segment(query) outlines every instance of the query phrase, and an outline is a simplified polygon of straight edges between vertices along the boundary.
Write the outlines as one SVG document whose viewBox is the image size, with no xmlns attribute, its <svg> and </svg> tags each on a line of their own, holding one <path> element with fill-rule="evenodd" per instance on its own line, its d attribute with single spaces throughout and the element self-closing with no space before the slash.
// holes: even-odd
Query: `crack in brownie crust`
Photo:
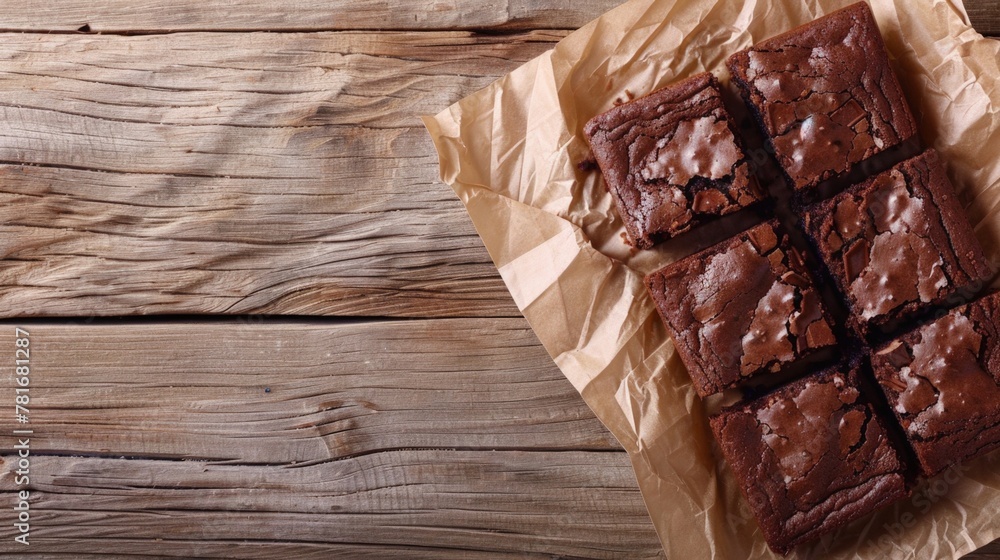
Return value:
<svg viewBox="0 0 1000 560">
<path fill-rule="evenodd" d="M 711 73 L 703 73 L 620 106 L 594 118 L 585 126 L 584 131 L 623 221 L 632 244 L 643 249 L 687 231 L 705 222 L 759 202 L 763 197 L 721 97 L 717 80 Z"/>
<path fill-rule="evenodd" d="M 734 386 L 759 373 L 778 370 L 818 349 L 836 344 L 831 325 L 816 290 L 799 254 L 789 245 L 787 236 L 773 220 L 750 229 L 731 239 L 651 273 L 646 279 L 647 286 L 699 394 L 704 397 Z"/>
<path fill-rule="evenodd" d="M 930 150 L 845 191 L 832 199 L 807 208 L 803 217 L 804 227 L 847 301 L 851 312 L 850 325 L 862 335 L 870 334 L 873 328 L 880 330 L 931 307 L 941 305 L 958 292 L 975 292 L 993 275 L 988 263 L 935 152 Z"/>
<path fill-rule="evenodd" d="M 916 134 L 916 126 L 897 79 L 891 68 L 879 30 L 868 5 L 862 2 L 843 9 L 735 54 L 728 59 L 729 69 L 745 100 L 755 114 L 780 164 L 797 193 L 807 191 L 823 181 L 848 172 L 853 165 L 905 141 Z"/>
<path fill-rule="evenodd" d="M 996 293 L 952 312 L 886 345 L 874 355 L 873 364 L 877 378 L 918 457 L 923 473 L 929 476 L 938 474 L 953 464 L 974 458 L 1000 447 L 1000 293 Z"/>
<path fill-rule="evenodd" d="M 725 457 L 730 465 L 770 547 L 784 555 L 794 546 L 815 538 L 906 496 L 908 492 L 904 466 L 895 448 L 890 444 L 884 427 L 858 389 L 856 366 L 839 366 L 792 383 L 754 401 L 728 408 L 709 420 Z"/>
</svg>

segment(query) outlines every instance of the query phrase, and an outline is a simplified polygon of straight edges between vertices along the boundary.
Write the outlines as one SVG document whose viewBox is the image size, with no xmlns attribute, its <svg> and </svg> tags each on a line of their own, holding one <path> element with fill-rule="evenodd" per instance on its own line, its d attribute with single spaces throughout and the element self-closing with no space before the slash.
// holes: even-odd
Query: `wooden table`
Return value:
<svg viewBox="0 0 1000 560">
<path fill-rule="evenodd" d="M 272 558 L 384 557 L 441 558 L 655 558 L 663 556 L 624 453 L 554 366 L 516 309 L 457 198 L 437 180 L 437 157 L 416 115 L 436 112 L 536 56 L 577 27 L 617 4 L 616 0 L 322 2 L 183 0 L 167 3 L 136 0 L 24 0 L 3 10 L 0 50 L 0 257 L 0 352 L 15 353 L 15 326 L 29 331 L 31 380 L 26 424 L 15 422 L 13 376 L 4 371 L 0 433 L 30 428 L 30 484 L 18 486 L 14 438 L 4 436 L 0 493 L 0 556 L 79 558 L 94 554 Z M 30 547 L 15 544 L 12 508 L 19 489 L 30 489 Z M 984 33 L 1000 34 L 1000 3 L 968 0 L 971 21 Z M 1000 558 L 996 543 L 969 558 Z"/>
</svg>

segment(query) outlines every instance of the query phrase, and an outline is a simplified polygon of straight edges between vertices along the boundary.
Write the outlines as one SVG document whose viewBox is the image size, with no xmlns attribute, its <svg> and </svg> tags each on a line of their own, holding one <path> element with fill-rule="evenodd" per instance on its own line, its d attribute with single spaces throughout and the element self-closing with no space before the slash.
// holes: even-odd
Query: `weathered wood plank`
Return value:
<svg viewBox="0 0 1000 560">
<path fill-rule="evenodd" d="M 317 180 L 198 178 L 159 174 L 116 174 L 57 168 L 0 166 L 0 314 L 5 316 L 70 315 L 112 315 L 166 313 L 259 313 L 409 316 L 511 316 L 518 313 L 455 195 L 441 185 L 410 173 L 423 174 L 420 167 L 398 170 L 400 189 L 408 182 L 413 196 L 378 189 L 377 180 L 343 178 L 329 185 Z M 402 212 L 404 206 L 427 206 Z"/>
<path fill-rule="evenodd" d="M 622 0 L 439 0 L 431 3 L 421 0 L 354 0 L 350 2 L 245 0 L 234 5 L 231 0 L 182 0 L 171 2 L 108 0 L 96 3 L 83 0 L 63 0 L 55 4 L 38 0 L 22 0 L 17 9 L 5 10 L 0 29 L 22 31 L 86 31 L 106 33 L 138 33 L 181 31 L 266 31 L 411 30 L 500 29 L 505 30 L 544 29 L 575 29 L 621 3 Z"/>
<path fill-rule="evenodd" d="M 120 325 L 20 324 L 28 329 L 34 374 L 31 380 L 31 424 L 36 434 L 32 448 L 39 453 L 188 458 L 245 463 L 289 464 L 332 460 L 399 448 L 531 449 L 616 451 L 621 449 L 552 362 L 523 319 L 474 320 L 458 319 L 346 323 L 233 321 L 205 323 L 176 322 Z M 14 348 L 14 325 L 0 326 L 0 348 Z M 1 415 L 0 433 L 17 428 L 12 415 Z M 13 401 L 12 381 L 0 390 Z"/>
<path fill-rule="evenodd" d="M 0 201 L 0 313 L 6 316 L 171 313 L 259 313 L 416 316 L 517 316 L 517 312 L 454 193 L 437 181 L 437 156 L 416 114 L 439 110 L 545 50 L 566 33 L 538 32 L 489 39 L 460 33 L 177 34 L 135 37 L 7 34 L 0 37 L 0 119 Z"/>
<path fill-rule="evenodd" d="M 184 0 L 167 3 L 146 1 L 108 0 L 98 3 L 81 0 L 65 0 L 55 3 L 38 0 L 22 0 L 18 9 L 5 14 L 0 29 L 15 31 L 85 31 L 107 33 L 148 33 L 186 31 L 233 31 L 276 30 L 299 31 L 371 30 L 548 29 L 575 29 L 621 3 L 621 0 L 492 0 L 484 3 L 471 0 L 445 0 L 429 4 L 420 0 L 366 0 L 347 3 L 308 0 L 292 3 L 269 0 L 248 0 L 234 6 L 229 0 Z M 971 22 L 982 34 L 1000 35 L 1000 0 L 964 0 Z"/>
<path fill-rule="evenodd" d="M 663 554 L 637 489 L 631 467 L 624 453 L 411 450 L 380 453 L 296 468 L 221 465 L 198 461 L 167 461 L 35 456 L 31 463 L 32 526 L 29 549 L 13 542 L 15 528 L 9 523 L 0 524 L 0 555 L 15 552 L 80 554 L 108 552 L 179 557 L 273 558 L 275 553 L 318 558 L 342 552 L 353 557 L 485 558 L 497 555 L 525 557 L 661 558 Z M 13 484 L 5 463 L 0 483 L 0 502 L 13 504 Z"/>
<path fill-rule="evenodd" d="M 1000 36 L 1000 0 L 965 0 L 964 4 L 968 13 L 970 21 L 977 31 L 988 36 Z"/>
</svg>

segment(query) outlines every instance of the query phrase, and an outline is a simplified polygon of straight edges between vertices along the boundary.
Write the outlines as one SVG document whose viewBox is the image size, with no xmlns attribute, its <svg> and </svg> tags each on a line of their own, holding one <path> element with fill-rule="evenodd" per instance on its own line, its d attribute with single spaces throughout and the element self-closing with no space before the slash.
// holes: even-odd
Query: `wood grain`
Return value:
<svg viewBox="0 0 1000 560">
<path fill-rule="evenodd" d="M 28 552 L 73 554 L 112 552 L 119 554 L 154 554 L 167 557 L 286 558 L 321 558 L 340 553 L 346 557 L 467 558 L 511 557 L 662 558 L 662 551 L 635 485 L 631 466 L 623 453 L 443 451 L 404 450 L 381 453 L 302 467 L 234 466 L 195 461 L 165 461 L 37 456 L 31 463 L 35 521 Z M 0 554 L 26 551 L 11 540 L 15 529 L 6 522 L 0 529 Z M 2 502 L 12 503 L 10 478 L 0 480 Z"/>
<path fill-rule="evenodd" d="M 453 320 L 422 321 L 304 322 L 245 320 L 203 323 L 68 324 L 50 323 L 19 325 L 29 329 L 32 359 L 38 371 L 32 379 L 31 421 L 36 433 L 33 452 L 72 455 L 190 458 L 248 464 L 286 464 L 320 462 L 403 448 L 518 449 L 621 451 L 619 445 L 595 417 L 549 357 L 523 319 Z M 0 348 L 14 348 L 14 325 L 0 325 Z M 11 415 L 1 415 L 0 434 L 16 428 Z M 4 383 L 2 393 L 11 393 L 3 402 L 13 401 L 13 383 Z"/>
<path fill-rule="evenodd" d="M 118 553 L 259 558 L 340 553 L 364 557 L 392 555 L 419 558 L 562 555 L 595 558 L 657 558 L 661 553 L 627 458 L 554 365 L 522 319 L 334 322 L 245 321 L 112 324 L 18 323 L 30 332 L 31 383 L 30 422 L 31 430 L 32 554 Z M 8 455 L 0 467 L 0 503 L 12 503 L 14 486 Z M 16 551 L 11 524 L 0 524 L 0 555 Z M 0 325 L 0 345 L 13 348 L 13 325 Z M 26 427 L 0 416 L 0 432 Z M 3 383 L 3 403 L 13 400 L 12 383 Z"/>
<path fill-rule="evenodd" d="M 57 4 L 40 0 L 21 0 L 17 10 L 6 10 L 0 29 L 18 31 L 86 31 L 104 33 L 156 33 L 181 31 L 257 31 L 404 30 L 449 30 L 472 29 L 508 30 L 541 29 L 575 29 L 620 4 L 623 0 L 437 0 L 430 2 L 423 0 L 353 0 L 349 2 L 329 2 L 317 0 L 243 0 L 236 5 L 230 0 L 176 0 L 172 2 L 109 0 L 98 2 L 83 0 L 61 0 Z"/>
<path fill-rule="evenodd" d="M 982 34 L 988 36 L 1000 36 L 1000 0 L 965 0 L 965 5 L 970 21 L 975 29 Z"/>
<path fill-rule="evenodd" d="M 56 3 L 39 0 L 21 0 L 18 9 L 5 12 L 0 29 L 12 31 L 80 31 L 106 33 L 161 33 L 181 31 L 245 31 L 430 30 L 488 29 L 492 30 L 575 29 L 621 3 L 621 0 L 491 0 L 487 2 L 471 0 L 438 0 L 431 4 L 421 0 L 356 0 L 352 2 L 323 2 L 316 0 L 304 0 L 293 3 L 277 0 L 243 0 L 236 8 L 230 0 L 178 0 L 167 3 L 150 1 L 108 0 L 98 3 L 86 0 L 62 0 Z M 1000 0 L 966 0 L 965 5 L 972 24 L 984 35 L 1000 35 Z"/>
<path fill-rule="evenodd" d="M 0 313 L 6 316 L 56 316 L 164 313 L 255 313 L 408 316 L 519 316 L 454 193 L 438 181 L 437 156 L 416 115 L 441 109 L 547 49 L 565 32 L 534 32 L 496 38 L 457 33 L 178 34 L 136 37 L 8 34 L 0 36 L 0 115 L 6 124 L 0 138 L 0 216 Z"/>
</svg>

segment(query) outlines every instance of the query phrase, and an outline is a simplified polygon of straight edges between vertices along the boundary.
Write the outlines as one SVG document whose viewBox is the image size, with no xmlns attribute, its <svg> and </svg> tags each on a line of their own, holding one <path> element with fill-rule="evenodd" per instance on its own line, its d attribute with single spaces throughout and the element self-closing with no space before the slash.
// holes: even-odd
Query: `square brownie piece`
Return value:
<svg viewBox="0 0 1000 560">
<path fill-rule="evenodd" d="M 922 472 L 928 476 L 936 475 L 954 464 L 975 458 L 1000 447 L 1000 293 L 994 293 L 948 314 L 889 343 L 874 354 L 873 364 L 876 377 L 916 453 Z"/>
<path fill-rule="evenodd" d="M 735 405 L 710 418 L 711 427 L 770 548 L 781 554 L 907 496 L 909 491 L 904 461 L 889 439 L 885 426 L 859 390 L 856 366 L 841 365 L 799 380 L 749 403 Z"/>
<path fill-rule="evenodd" d="M 865 2 L 859 2 L 732 55 L 728 60 L 728 67 L 746 102 L 755 116 L 798 198 L 809 199 L 819 183 L 847 172 L 857 163 L 899 144 L 916 135 L 917 129 L 899 83 L 891 68 L 882 38 L 871 10 Z"/>
<path fill-rule="evenodd" d="M 590 120 L 585 126 L 584 131 L 633 246 L 645 249 L 713 219 L 729 214 L 758 202 L 763 198 L 730 116 L 724 107 L 717 79 L 711 73 L 702 73 L 612 109 Z"/>
<path fill-rule="evenodd" d="M 836 343 L 829 318 L 799 252 L 790 246 L 788 237 L 775 219 L 754 227 L 728 240 L 671 264 L 646 276 L 646 285 L 699 395 L 703 397 L 734 387 L 753 376 L 765 372 L 775 372 L 807 355 Z"/>
<path fill-rule="evenodd" d="M 803 225 L 836 283 L 846 298 L 850 312 L 849 325 L 863 336 L 894 329 L 901 322 L 933 307 L 942 305 L 957 297 L 974 295 L 992 277 L 992 271 L 936 152 L 930 150 L 850 188 L 833 198 L 805 209 Z"/>
</svg>

